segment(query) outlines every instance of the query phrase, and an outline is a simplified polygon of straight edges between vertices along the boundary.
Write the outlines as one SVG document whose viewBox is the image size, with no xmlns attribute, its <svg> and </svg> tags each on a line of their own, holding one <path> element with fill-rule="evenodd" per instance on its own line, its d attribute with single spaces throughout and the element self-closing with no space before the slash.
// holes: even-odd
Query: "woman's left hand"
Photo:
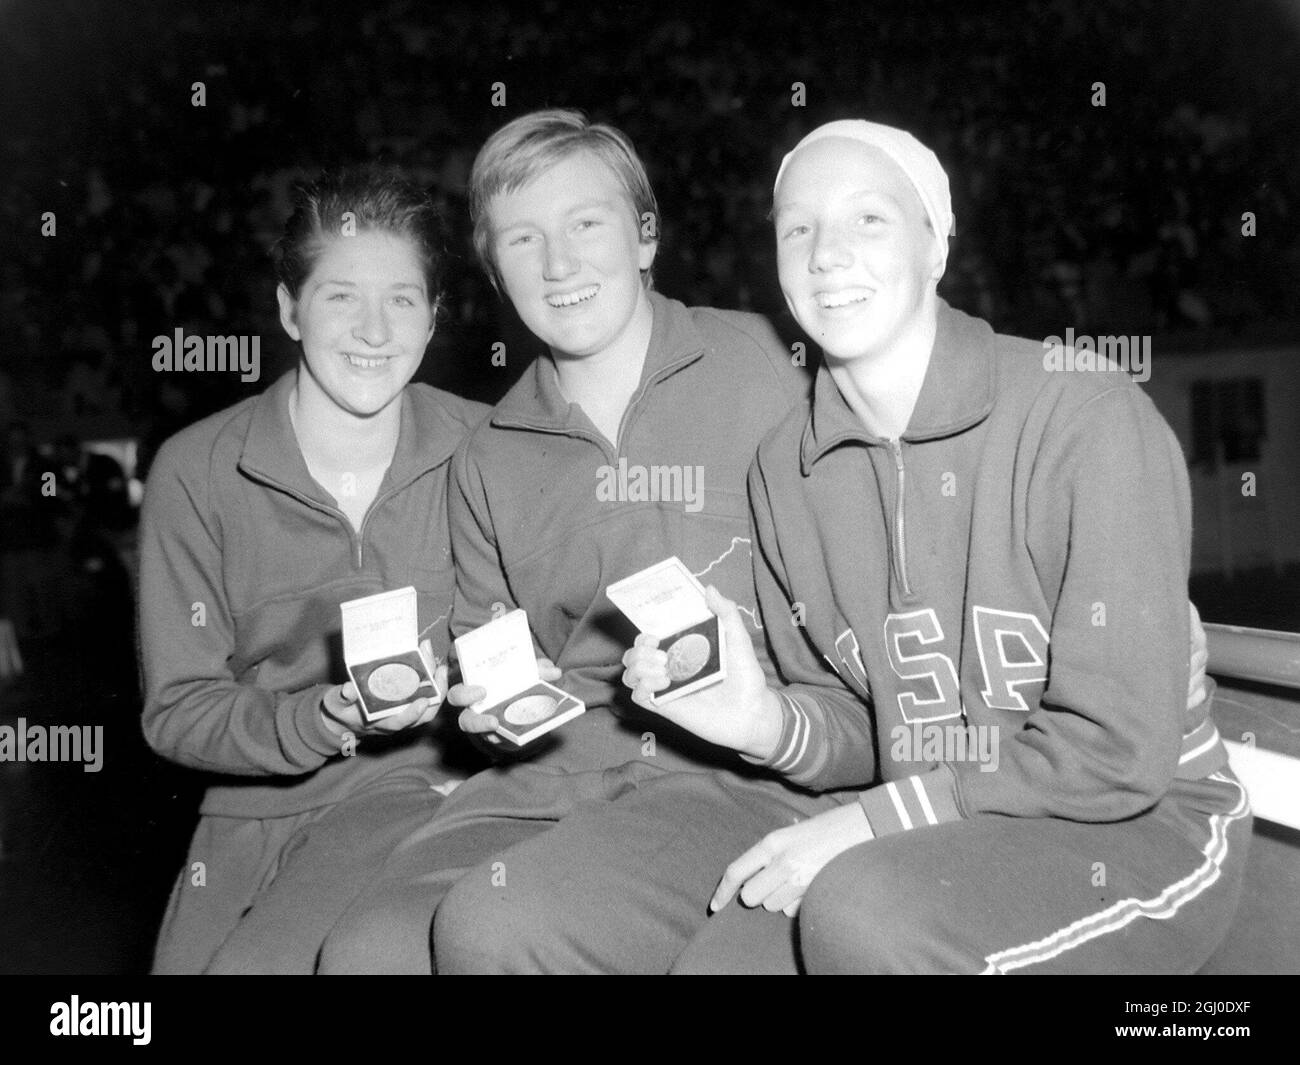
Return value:
<svg viewBox="0 0 1300 1065">
<path fill-rule="evenodd" d="M 770 833 L 729 865 L 709 904 L 711 913 L 720 910 L 739 892 L 741 902 L 748 907 L 762 906 L 771 912 L 782 911 L 789 917 L 796 914 L 807 887 L 826 864 L 845 850 L 874 838 L 864 811 L 858 802 L 852 801 L 836 809 L 821 813 L 805 821 Z"/>
<path fill-rule="evenodd" d="M 368 722 L 361 713 L 357 691 L 354 683 L 349 681 L 329 689 L 322 698 L 320 708 L 321 720 L 329 731 L 341 739 L 349 735 L 388 735 L 427 725 L 434 719 L 442 705 L 442 699 L 418 698 L 400 712 L 373 722 Z M 420 641 L 419 648 L 422 657 L 431 671 L 437 689 L 444 694 L 448 691 L 448 666 L 438 662 L 428 639 Z"/>
</svg>

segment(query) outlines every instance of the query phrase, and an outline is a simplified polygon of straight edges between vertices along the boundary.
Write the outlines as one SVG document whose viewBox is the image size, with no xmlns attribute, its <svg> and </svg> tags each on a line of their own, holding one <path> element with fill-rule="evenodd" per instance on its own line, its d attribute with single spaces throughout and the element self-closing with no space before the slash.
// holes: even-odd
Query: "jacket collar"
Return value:
<svg viewBox="0 0 1300 1065">
<path fill-rule="evenodd" d="M 327 507 L 335 507 L 335 501 L 325 495 L 308 470 L 290 420 L 289 403 L 295 385 L 297 369 L 284 374 L 255 400 L 239 463 L 243 471 L 289 488 Z M 464 435 L 464 426 L 449 416 L 434 390 L 407 386 L 401 396 L 401 419 L 396 449 L 381 486 L 381 491 L 401 486 L 448 460 Z"/>
<path fill-rule="evenodd" d="M 991 411 L 996 391 L 995 334 L 987 323 L 950 307 L 943 299 L 939 299 L 935 342 L 917 403 L 901 439 L 910 443 L 938 439 L 964 430 L 982 421 Z M 851 440 L 877 444 L 885 441 L 869 433 L 845 400 L 825 364 L 817 374 L 811 406 L 801 442 L 801 464 L 805 476 L 820 458 L 841 444 Z"/>
<path fill-rule="evenodd" d="M 549 354 L 540 354 L 500 402 L 490 418 L 494 426 L 560 432 L 589 429 L 590 423 L 563 395 L 559 387 L 553 361 Z M 648 382 L 661 380 L 703 356 L 707 346 L 689 311 L 681 302 L 667 298 L 653 290 L 648 293 L 653 313 L 652 331 L 641 377 L 640 392 Z"/>
</svg>

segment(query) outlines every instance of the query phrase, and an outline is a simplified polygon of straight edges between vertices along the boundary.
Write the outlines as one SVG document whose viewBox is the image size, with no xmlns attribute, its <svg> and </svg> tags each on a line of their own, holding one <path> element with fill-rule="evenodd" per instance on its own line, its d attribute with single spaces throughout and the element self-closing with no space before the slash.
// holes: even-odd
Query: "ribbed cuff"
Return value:
<svg viewBox="0 0 1300 1065">
<path fill-rule="evenodd" d="M 944 764 L 931 771 L 884 784 L 860 793 L 859 800 L 876 837 L 890 835 L 916 828 L 961 819 L 961 814 L 957 802 L 955 773 Z"/>
<path fill-rule="evenodd" d="M 779 773 L 788 775 L 799 767 L 801 759 L 807 752 L 811 730 L 809 717 L 805 709 L 791 696 L 780 690 L 775 690 L 782 716 L 782 726 L 779 738 L 771 755 L 764 759 L 741 755 L 745 761 L 769 768 Z"/>
</svg>

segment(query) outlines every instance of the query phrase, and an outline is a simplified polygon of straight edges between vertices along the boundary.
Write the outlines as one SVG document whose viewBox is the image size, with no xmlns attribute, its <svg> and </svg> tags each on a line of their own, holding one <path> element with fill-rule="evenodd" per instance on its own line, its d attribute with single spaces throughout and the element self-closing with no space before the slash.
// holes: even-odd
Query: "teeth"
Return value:
<svg viewBox="0 0 1300 1065">
<path fill-rule="evenodd" d="M 382 366 L 388 361 L 384 358 L 367 359 L 349 354 L 345 356 L 351 365 L 361 368 L 377 368 Z"/>
<path fill-rule="evenodd" d="M 871 292 L 842 292 L 840 293 L 818 293 L 816 297 L 819 305 L 824 309 L 832 309 L 866 301 L 870 296 Z"/>
<path fill-rule="evenodd" d="M 547 296 L 546 300 L 550 306 L 557 308 L 571 306 L 592 298 L 599 290 L 599 285 L 593 285 L 568 294 Z"/>
</svg>

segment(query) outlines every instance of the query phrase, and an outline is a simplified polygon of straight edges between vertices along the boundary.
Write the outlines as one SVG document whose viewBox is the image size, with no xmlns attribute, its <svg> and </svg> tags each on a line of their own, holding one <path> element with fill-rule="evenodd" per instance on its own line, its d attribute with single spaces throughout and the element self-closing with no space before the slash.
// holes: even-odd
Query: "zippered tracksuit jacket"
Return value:
<svg viewBox="0 0 1300 1065">
<path fill-rule="evenodd" d="M 716 768 L 726 780 L 786 792 L 792 790 L 770 775 L 634 706 L 621 682 L 621 659 L 637 632 L 604 595 L 607 585 L 673 555 L 741 605 L 751 624 L 757 623 L 745 478 L 759 441 L 808 390 L 809 378 L 762 317 L 686 306 L 651 291 L 654 324 L 639 386 L 626 411 L 616 445 L 604 439 L 580 408 L 563 399 L 550 358 L 538 358 L 457 453 L 449 505 L 458 585 L 452 631 L 458 635 L 489 620 L 502 609 L 526 608 L 538 650 L 564 671 L 559 686 L 585 701 L 588 710 L 525 750 L 523 758 L 480 773 L 451 795 L 436 819 L 397 847 L 383 874 L 329 938 L 321 957 L 324 972 L 429 972 L 429 923 L 443 894 L 470 869 L 503 853 L 510 885 L 527 883 L 526 860 L 511 845 L 536 838 L 542 847 L 576 810 L 620 805 L 657 782 L 682 775 L 703 779 Z M 651 889 L 680 875 L 672 863 L 658 870 L 639 860 L 607 870 Z M 488 926 L 470 916 L 467 933 L 477 938 Z"/>
<path fill-rule="evenodd" d="M 801 920 L 803 958 L 812 971 L 1191 971 L 1207 960 L 1232 918 L 1249 830 L 1249 809 L 1204 702 L 1186 709 L 1190 495 L 1184 459 L 1171 431 L 1142 391 L 1121 371 L 1057 373 L 1044 369 L 1043 345 L 1004 337 L 945 304 L 926 380 L 906 431 L 897 442 L 870 437 L 823 370 L 809 415 L 792 417 L 761 447 L 750 481 L 761 560 L 756 574 L 765 617 L 807 602 L 807 627 L 776 625 L 768 633 L 784 677 L 785 732 L 770 765 L 793 781 L 817 788 L 870 764 L 876 784 L 858 797 L 876 837 L 824 870 L 806 897 Z"/>
<path fill-rule="evenodd" d="M 446 657 L 454 579 L 447 535 L 446 486 L 452 452 L 487 408 L 425 385 L 408 385 L 401 398 L 401 424 L 394 458 L 358 532 L 306 467 L 289 419 L 292 371 L 258 395 L 196 423 L 170 439 L 158 453 L 145 491 L 141 530 L 140 630 L 145 697 L 143 728 L 151 747 L 170 760 L 214 775 L 201 805 L 201 820 L 168 906 L 154 958 L 157 972 L 202 972 L 222 950 L 221 971 L 310 971 L 326 932 L 381 861 L 404 812 L 419 824 L 443 797 L 432 789 L 447 780 L 429 733 L 359 739 L 350 757 L 320 719 L 320 699 L 331 686 L 348 681 L 341 653 L 340 602 L 412 584 L 417 588 L 419 623 L 438 657 Z"/>
<path fill-rule="evenodd" d="M 757 591 L 772 659 L 781 676 L 784 731 L 767 767 L 807 793 L 701 787 L 697 780 L 671 779 L 635 810 L 588 810 L 569 819 L 525 855 L 507 851 L 498 888 L 477 869 L 448 896 L 435 925 L 438 970 L 799 971 L 828 972 L 1193 971 L 1207 959 L 1228 927 L 1236 903 L 1251 821 L 1205 702 L 1187 711 L 1190 500 L 1185 467 L 1176 440 L 1145 395 L 1123 373 L 1052 373 L 1044 367 L 1042 345 L 1005 337 L 941 302 L 932 360 L 908 428 L 896 442 L 869 436 L 823 368 L 809 409 L 794 410 L 761 446 L 750 476 Z M 844 802 L 859 802 L 876 838 L 831 860 L 809 887 L 797 922 L 734 902 L 706 921 L 704 909 L 727 864 L 768 833 Z M 638 886 L 608 872 L 643 862 L 657 869 L 668 852 L 684 870 L 672 893 Z"/>
</svg>

